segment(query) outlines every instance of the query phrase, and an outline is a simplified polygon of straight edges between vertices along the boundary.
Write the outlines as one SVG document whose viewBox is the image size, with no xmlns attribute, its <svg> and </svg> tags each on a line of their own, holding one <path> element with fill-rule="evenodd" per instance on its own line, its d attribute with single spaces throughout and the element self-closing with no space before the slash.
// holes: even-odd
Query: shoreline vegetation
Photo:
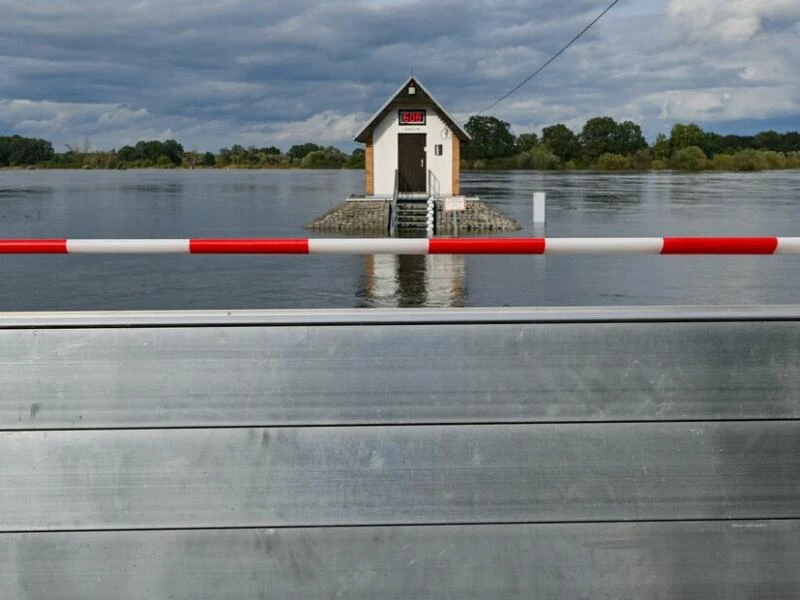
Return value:
<svg viewBox="0 0 800 600">
<path fill-rule="evenodd" d="M 610 117 L 596 117 L 587 121 L 581 131 L 576 133 L 562 123 L 543 128 L 541 136 L 534 133 L 513 134 L 508 123 L 491 116 L 472 116 L 464 126 L 473 139 L 462 146 L 461 169 L 465 171 L 500 170 L 643 172 L 664 170 L 687 171 L 751 171 L 800 169 L 800 132 L 765 131 L 751 136 L 723 135 L 705 131 L 696 124 L 675 124 L 669 136 L 660 133 L 651 145 L 646 141 L 639 126 L 631 121 L 617 122 Z M 66 152 L 56 153 L 50 141 L 13 135 L 0 137 L 0 168 L 57 169 L 138 169 L 144 168 L 183 169 L 219 168 L 226 169 L 364 169 L 365 151 L 359 147 L 349 154 L 335 147 L 307 143 L 294 145 L 285 152 L 276 146 L 246 147 L 239 145 L 221 149 L 216 153 L 187 150 L 176 140 L 148 140 L 109 151 L 92 150 L 87 139 L 81 146 L 66 146 Z"/>
</svg>

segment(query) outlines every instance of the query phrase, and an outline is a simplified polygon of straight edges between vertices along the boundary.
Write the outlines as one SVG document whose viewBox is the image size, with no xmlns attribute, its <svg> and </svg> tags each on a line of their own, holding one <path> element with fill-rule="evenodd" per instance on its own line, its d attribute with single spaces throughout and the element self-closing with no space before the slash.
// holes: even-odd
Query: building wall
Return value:
<svg viewBox="0 0 800 600">
<path fill-rule="evenodd" d="M 365 154 L 365 189 L 366 195 L 374 195 L 374 178 L 375 174 L 374 165 L 374 147 L 372 139 L 371 137 L 366 145 Z"/>
<path fill-rule="evenodd" d="M 433 172 L 439 183 L 439 193 L 443 195 L 452 195 L 453 171 L 453 133 L 436 114 L 432 105 L 421 104 L 417 106 L 408 106 L 403 109 L 427 109 L 426 124 L 422 126 L 399 126 L 397 110 L 392 110 L 373 132 L 374 172 L 374 195 L 391 196 L 393 192 L 395 171 L 398 164 L 398 145 L 397 136 L 406 133 L 427 133 L 426 154 L 427 169 Z M 442 155 L 436 156 L 434 150 L 436 144 L 442 144 Z M 444 131 L 448 131 L 448 137 L 443 136 Z"/>
<path fill-rule="evenodd" d="M 460 195 L 460 141 L 456 136 L 452 136 L 452 194 L 456 195 Z"/>
</svg>

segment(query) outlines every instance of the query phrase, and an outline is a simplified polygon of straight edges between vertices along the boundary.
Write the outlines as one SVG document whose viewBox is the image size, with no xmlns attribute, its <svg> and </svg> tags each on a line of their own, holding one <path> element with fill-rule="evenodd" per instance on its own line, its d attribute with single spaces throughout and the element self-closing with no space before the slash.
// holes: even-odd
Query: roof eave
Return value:
<svg viewBox="0 0 800 600">
<path fill-rule="evenodd" d="M 464 128 L 457 119 L 450 115 L 440 102 L 425 88 L 423 84 L 416 80 L 415 80 L 417 84 L 435 105 L 455 127 L 457 136 L 463 141 L 467 141 L 471 139 L 470 135 Z"/>
<path fill-rule="evenodd" d="M 367 143 L 370 139 L 371 134 L 384 112 L 397 98 L 408 85 L 413 81 L 430 99 L 435 106 L 437 110 L 441 112 L 455 129 L 456 136 L 462 141 L 467 141 L 472 138 L 469 134 L 454 117 L 447 112 L 444 108 L 433 96 L 415 77 L 411 76 L 406 80 L 370 118 L 360 132 L 354 137 L 354 141 L 361 143 Z"/>
<path fill-rule="evenodd" d="M 357 142 L 365 143 L 369 140 L 369 135 L 376 125 L 381 115 L 403 90 L 413 79 L 414 79 L 412 75 L 399 87 L 395 93 L 390 96 L 384 103 L 370 118 L 360 132 L 356 135 L 355 140 Z"/>
</svg>

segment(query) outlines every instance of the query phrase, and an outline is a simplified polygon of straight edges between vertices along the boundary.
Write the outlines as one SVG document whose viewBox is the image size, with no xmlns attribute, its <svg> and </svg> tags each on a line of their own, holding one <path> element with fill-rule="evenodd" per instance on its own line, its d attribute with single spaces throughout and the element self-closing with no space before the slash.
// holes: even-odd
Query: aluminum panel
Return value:
<svg viewBox="0 0 800 600">
<path fill-rule="evenodd" d="M 751 419 L 800 418 L 800 322 L 713 322 L 649 323 L 586 323 L 240 327 L 176 327 L 0 330 L 0 429 L 84 428 L 178 426 L 254 426 L 419 423 Z"/>
<path fill-rule="evenodd" d="M 548 598 L 554 600 L 640 600 L 648 597 L 675 600 L 771 600 L 797 598 L 800 587 L 800 525 L 796 521 L 730 522 L 367 528 L 54 533 L 0 535 L 0 588 L 5 599 L 120 600 L 134 598 L 164 598 L 203 600 L 272 598 L 306 600 L 348 598 L 383 600 L 479 600 Z"/>
<path fill-rule="evenodd" d="M 800 421 L 760 422 L 640 424 L 596 424 L 225 429 L 10 432 L 0 433 L 0 531 L 144 528 L 526 522 L 800 517 Z"/>
</svg>

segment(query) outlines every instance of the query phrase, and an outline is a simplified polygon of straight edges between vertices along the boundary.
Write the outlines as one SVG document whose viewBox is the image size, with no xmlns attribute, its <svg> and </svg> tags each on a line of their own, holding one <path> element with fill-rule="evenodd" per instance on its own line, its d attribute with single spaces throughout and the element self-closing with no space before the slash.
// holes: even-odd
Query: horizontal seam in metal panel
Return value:
<svg viewBox="0 0 800 600">
<path fill-rule="evenodd" d="M 603 305 L 573 306 L 470 307 L 457 309 L 418 308 L 414 309 L 282 309 L 241 308 L 231 309 L 188 309 L 127 311 L 122 310 L 100 311 L 30 311 L 0 312 L 0 329 L 27 328 L 130 327 L 201 327 L 214 325 L 233 326 L 281 326 L 402 325 L 516 323 L 582 323 L 628 322 L 733 321 L 800 320 L 800 304 L 781 304 L 777 305 L 640 305 L 608 306 Z"/>
<path fill-rule="evenodd" d="M 154 532 L 177 531 L 191 532 L 216 531 L 281 530 L 334 529 L 407 528 L 513 526 L 611 525 L 691 523 L 745 523 L 762 522 L 762 523 L 800 521 L 800 515 L 791 517 L 748 517 L 726 518 L 678 518 L 615 520 L 575 520 L 553 521 L 475 521 L 453 522 L 390 523 L 328 524 L 282 525 L 213 526 L 190 527 L 147 527 L 137 528 L 127 527 L 118 528 L 56 529 L 0 530 L 0 535 L 37 534 L 107 533 L 122 532 Z"/>
<path fill-rule="evenodd" d="M 497 426 L 510 427 L 524 426 L 595 425 L 657 425 L 711 423 L 767 423 L 800 422 L 800 417 L 765 417 L 766 418 L 690 419 L 663 420 L 608 420 L 596 421 L 586 420 L 564 421 L 486 421 L 464 422 L 410 422 L 396 423 L 388 422 L 315 424 L 282 424 L 262 425 L 258 424 L 236 425 L 176 425 L 154 426 L 150 425 L 138 426 L 74 427 L 12 428 L 0 428 L 0 433 L 47 432 L 136 431 L 212 430 L 255 429 L 334 429 L 351 428 L 355 429 L 395 427 L 399 428 L 422 427 L 428 428 Z"/>
<path fill-rule="evenodd" d="M 276 328 L 299 327 L 360 327 L 383 326 L 410 326 L 414 327 L 438 325 L 451 326 L 498 325 L 542 325 L 638 323 L 645 324 L 685 323 L 778 322 L 800 322 L 798 317 L 784 317 L 755 316 L 751 317 L 672 317 L 649 318 L 637 317 L 628 319 L 624 318 L 603 318 L 536 320 L 480 320 L 438 321 L 433 319 L 422 321 L 369 321 L 363 322 L 305 321 L 275 323 L 255 322 L 232 323 L 221 321 L 210 321 L 206 323 L 157 323 L 97 324 L 0 324 L 0 330 L 50 330 L 123 329 L 165 329 L 228 328 Z"/>
</svg>

